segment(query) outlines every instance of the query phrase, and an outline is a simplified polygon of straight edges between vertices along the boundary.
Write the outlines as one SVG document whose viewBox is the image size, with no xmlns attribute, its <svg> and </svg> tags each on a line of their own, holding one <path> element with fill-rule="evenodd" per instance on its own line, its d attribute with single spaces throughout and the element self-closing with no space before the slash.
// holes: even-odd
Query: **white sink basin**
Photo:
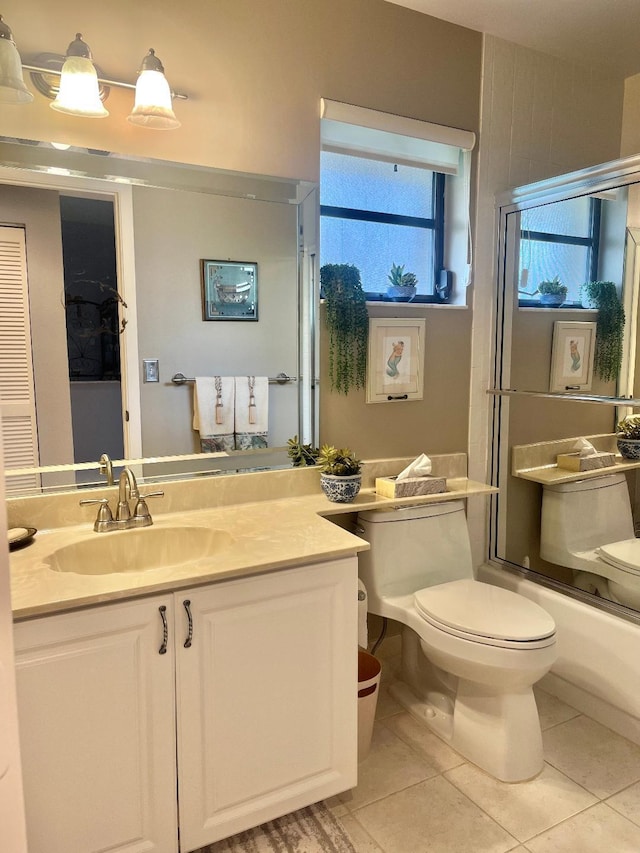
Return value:
<svg viewBox="0 0 640 853">
<path fill-rule="evenodd" d="M 224 530 L 199 527 L 176 527 L 152 527 L 97 534 L 93 538 L 65 546 L 53 552 L 48 561 L 50 569 L 61 572 L 68 572 L 87 575 L 99 575 L 115 573 L 140 572 L 152 569 L 179 566 L 212 556 L 230 546 L 236 540 Z"/>
</svg>

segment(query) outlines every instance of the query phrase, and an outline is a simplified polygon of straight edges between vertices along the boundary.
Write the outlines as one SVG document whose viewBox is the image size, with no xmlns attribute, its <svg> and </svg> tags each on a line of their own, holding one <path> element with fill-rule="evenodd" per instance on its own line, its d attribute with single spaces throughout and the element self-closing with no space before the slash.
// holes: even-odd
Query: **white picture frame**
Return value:
<svg viewBox="0 0 640 853">
<path fill-rule="evenodd" d="M 367 366 L 366 403 L 394 402 L 418 400 L 423 399 L 424 373 L 425 319 L 374 318 L 369 320 L 369 337 Z"/>
<path fill-rule="evenodd" d="M 550 391 L 561 393 L 576 393 L 590 391 L 592 384 L 597 322 L 574 322 L 556 321 L 554 325 L 551 362 Z"/>
</svg>

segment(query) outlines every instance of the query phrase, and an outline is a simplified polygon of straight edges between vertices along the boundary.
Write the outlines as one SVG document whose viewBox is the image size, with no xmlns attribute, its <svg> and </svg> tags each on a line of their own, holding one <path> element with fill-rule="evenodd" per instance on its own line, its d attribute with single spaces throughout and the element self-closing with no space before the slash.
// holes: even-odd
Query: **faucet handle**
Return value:
<svg viewBox="0 0 640 853">
<path fill-rule="evenodd" d="M 135 508 L 133 518 L 133 524 L 138 527 L 150 526 L 153 522 L 152 518 L 146 503 L 146 499 L 156 497 L 164 496 L 164 491 L 160 490 L 161 491 L 152 492 L 145 495 L 139 495 Z"/>
<path fill-rule="evenodd" d="M 91 505 L 100 505 L 94 527 L 94 532 L 106 532 L 113 529 L 115 524 L 109 504 L 108 499 L 104 498 L 98 499 L 84 499 L 79 502 L 80 506 Z"/>
</svg>

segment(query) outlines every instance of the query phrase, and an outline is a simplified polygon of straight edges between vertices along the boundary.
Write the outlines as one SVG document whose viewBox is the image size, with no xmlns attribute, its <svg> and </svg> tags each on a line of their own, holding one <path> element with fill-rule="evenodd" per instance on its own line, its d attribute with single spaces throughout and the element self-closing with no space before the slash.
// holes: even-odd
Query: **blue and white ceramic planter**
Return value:
<svg viewBox="0 0 640 853">
<path fill-rule="evenodd" d="M 321 473 L 320 477 L 322 489 L 329 500 L 333 502 L 347 503 L 352 502 L 360 491 L 362 475 L 339 476 Z"/>
<path fill-rule="evenodd" d="M 640 439 L 629 439 L 622 436 L 617 436 L 617 445 L 621 455 L 625 458 L 633 460 L 640 460 Z"/>
</svg>

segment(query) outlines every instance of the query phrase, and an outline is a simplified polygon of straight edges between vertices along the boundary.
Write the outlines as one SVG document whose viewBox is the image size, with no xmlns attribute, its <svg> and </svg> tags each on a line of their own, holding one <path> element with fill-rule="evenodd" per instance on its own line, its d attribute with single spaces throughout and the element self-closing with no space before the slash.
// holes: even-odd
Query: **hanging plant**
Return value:
<svg viewBox="0 0 640 853">
<path fill-rule="evenodd" d="M 623 333 L 625 321 L 625 315 L 623 306 L 619 297 L 615 283 L 608 281 L 604 282 L 589 282 L 583 285 L 583 291 L 587 302 L 598 310 L 595 352 L 594 359 L 594 371 L 604 381 L 616 380 L 619 375 L 622 360 L 623 344 Z"/>
<path fill-rule="evenodd" d="M 346 394 L 353 388 L 360 388 L 365 386 L 368 333 L 368 314 L 365 294 L 361 286 L 360 273 L 357 267 L 347 264 L 324 264 L 320 270 L 321 292 L 325 300 L 325 314 L 326 324 L 329 334 L 329 376 L 331 389 Z"/>
</svg>

